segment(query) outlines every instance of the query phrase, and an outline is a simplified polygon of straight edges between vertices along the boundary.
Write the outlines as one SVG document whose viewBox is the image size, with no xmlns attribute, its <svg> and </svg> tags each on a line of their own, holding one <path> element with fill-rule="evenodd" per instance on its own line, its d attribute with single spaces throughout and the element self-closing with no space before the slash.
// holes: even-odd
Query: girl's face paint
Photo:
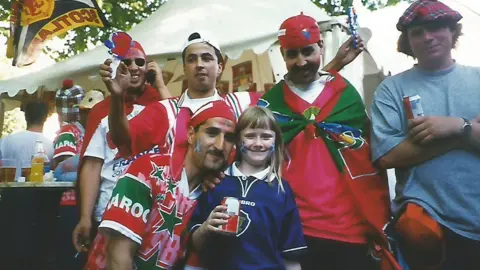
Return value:
<svg viewBox="0 0 480 270">
<path fill-rule="evenodd" d="M 242 144 L 240 148 L 240 150 L 242 153 L 246 153 L 247 151 L 247 149 L 243 143 L 242 141 Z"/>
<path fill-rule="evenodd" d="M 269 161 L 272 155 L 275 151 L 275 135 L 274 131 L 267 129 L 260 129 L 262 128 L 253 129 L 247 128 L 241 132 L 240 138 L 241 142 L 240 148 L 242 160 L 253 166 L 268 166 L 267 162 Z"/>
</svg>

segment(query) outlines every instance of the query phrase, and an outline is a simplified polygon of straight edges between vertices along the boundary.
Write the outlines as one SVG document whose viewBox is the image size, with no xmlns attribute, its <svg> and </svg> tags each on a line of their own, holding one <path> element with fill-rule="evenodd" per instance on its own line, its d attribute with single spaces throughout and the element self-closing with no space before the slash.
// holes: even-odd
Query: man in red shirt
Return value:
<svg viewBox="0 0 480 270">
<path fill-rule="evenodd" d="M 313 18 L 302 14 L 290 18 L 283 22 L 279 31 L 279 41 L 288 72 L 284 79 L 276 85 L 259 100 L 259 104 L 272 110 L 282 130 L 288 158 L 282 176 L 289 182 L 295 195 L 301 218 L 308 248 L 308 253 L 302 264 L 302 269 L 376 269 L 376 263 L 370 255 L 371 242 L 388 245 L 381 229 L 389 217 L 388 183 L 383 173 L 374 168 L 370 159 L 369 138 L 369 121 L 361 97 L 353 86 L 335 71 L 324 72 L 319 70 L 322 61 L 323 43 L 318 25 Z"/>
<path fill-rule="evenodd" d="M 91 239 L 95 234 L 99 219 L 93 219 L 93 213 L 99 194 L 100 187 L 102 182 L 101 173 L 105 168 L 104 160 L 96 157 L 88 156 L 83 156 L 95 132 L 99 129 L 105 128 L 100 124 L 107 115 L 112 99 L 109 95 L 105 100 L 95 105 L 90 112 L 80 156 L 79 173 L 77 185 L 80 194 L 77 198 L 77 203 L 80 207 L 80 220 L 74 231 L 72 236 L 75 247 L 78 251 L 87 251 Z M 134 75 L 125 84 L 126 90 L 120 98 L 123 100 L 125 113 L 130 113 L 135 109 L 140 109 L 152 102 L 155 102 L 165 98 L 171 97 L 163 82 L 162 73 L 156 62 L 147 62 L 147 58 L 142 46 L 135 40 L 128 54 L 120 65 Z M 112 69 L 108 66 L 113 62 L 108 58 L 101 66 L 100 74 L 103 80 L 107 85 L 111 78 Z M 146 82 L 146 76 L 147 72 L 151 72 L 155 73 L 155 78 L 152 84 Z M 115 148 L 113 149 L 106 147 L 110 151 L 119 151 Z M 107 141 L 103 142 L 107 146 Z"/>
</svg>

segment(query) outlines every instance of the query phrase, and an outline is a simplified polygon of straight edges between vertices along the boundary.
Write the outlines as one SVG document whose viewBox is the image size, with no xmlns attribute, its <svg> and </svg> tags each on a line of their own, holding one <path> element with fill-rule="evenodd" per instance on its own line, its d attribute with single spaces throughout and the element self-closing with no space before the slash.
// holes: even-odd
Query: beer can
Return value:
<svg viewBox="0 0 480 270">
<path fill-rule="evenodd" d="M 413 96 L 407 96 L 403 97 L 403 102 L 407 117 L 407 119 L 412 119 L 416 117 L 424 116 L 424 112 L 421 103 L 421 98 L 418 94 Z"/>
<path fill-rule="evenodd" d="M 236 234 L 238 232 L 239 224 L 240 202 L 237 198 L 231 197 L 225 197 L 222 201 L 222 205 L 226 206 L 227 208 L 226 212 L 229 216 L 229 217 L 226 224 L 220 226 L 220 229 L 226 232 L 232 233 Z"/>
</svg>

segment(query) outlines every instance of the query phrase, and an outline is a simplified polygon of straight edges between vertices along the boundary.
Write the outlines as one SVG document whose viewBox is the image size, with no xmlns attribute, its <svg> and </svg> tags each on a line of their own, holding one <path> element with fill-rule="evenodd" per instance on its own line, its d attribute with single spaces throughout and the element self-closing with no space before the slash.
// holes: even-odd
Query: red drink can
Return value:
<svg viewBox="0 0 480 270">
<path fill-rule="evenodd" d="M 239 225 L 240 202 L 237 198 L 231 197 L 225 197 L 222 202 L 222 206 L 223 205 L 227 207 L 226 213 L 230 216 L 229 217 L 226 224 L 220 226 L 220 229 L 226 232 L 237 234 Z"/>
<path fill-rule="evenodd" d="M 416 117 L 423 116 L 424 116 L 424 112 L 421 103 L 421 99 L 419 95 L 416 95 L 412 96 L 407 96 L 403 97 L 403 102 L 406 113 L 407 119 L 412 119 Z"/>
</svg>

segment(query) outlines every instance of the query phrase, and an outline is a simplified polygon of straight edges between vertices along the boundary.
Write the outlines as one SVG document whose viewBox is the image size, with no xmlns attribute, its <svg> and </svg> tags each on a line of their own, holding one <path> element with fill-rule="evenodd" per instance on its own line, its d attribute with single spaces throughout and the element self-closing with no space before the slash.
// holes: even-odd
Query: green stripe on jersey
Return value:
<svg viewBox="0 0 480 270">
<path fill-rule="evenodd" d="M 108 205 L 107 204 L 107 209 L 110 209 L 112 207 L 116 207 L 121 208 L 135 216 L 141 216 L 145 210 L 150 210 L 152 201 L 151 190 L 149 186 L 143 181 L 130 174 L 126 174 L 126 175 L 119 179 L 112 193 L 112 196 Z"/>
</svg>

